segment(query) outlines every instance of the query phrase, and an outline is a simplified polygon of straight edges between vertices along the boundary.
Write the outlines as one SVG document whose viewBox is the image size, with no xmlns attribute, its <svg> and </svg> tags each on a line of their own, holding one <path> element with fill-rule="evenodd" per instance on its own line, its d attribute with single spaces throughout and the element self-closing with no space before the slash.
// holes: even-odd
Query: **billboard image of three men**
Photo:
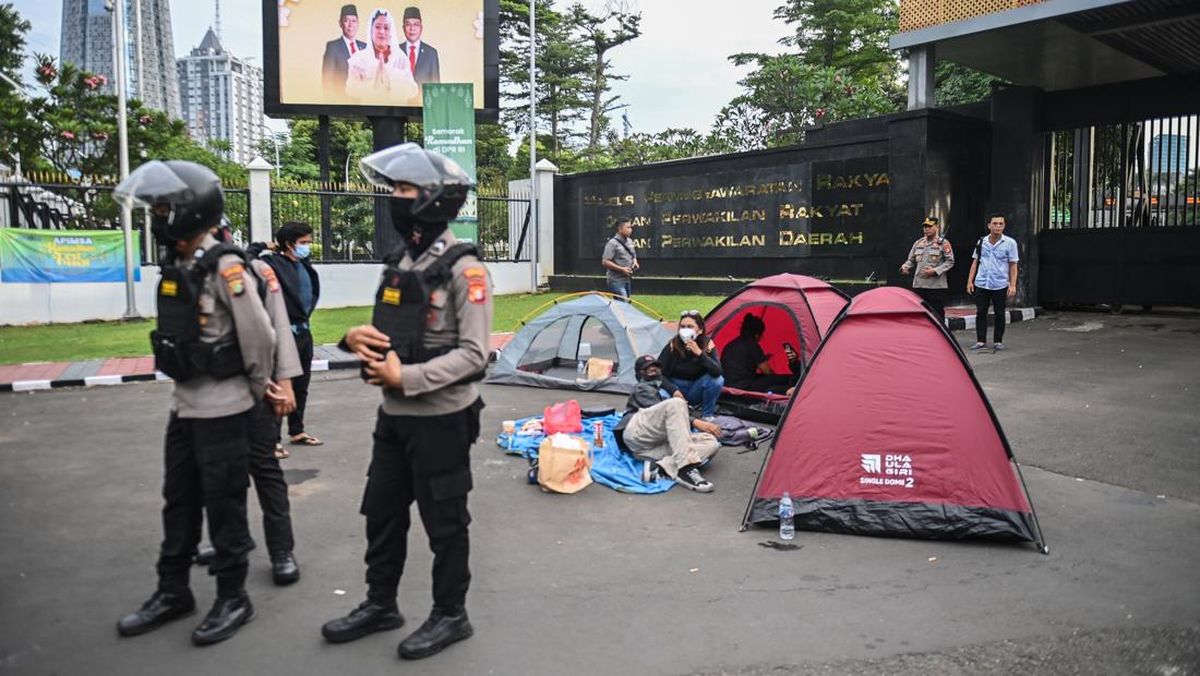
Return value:
<svg viewBox="0 0 1200 676">
<path fill-rule="evenodd" d="M 421 85 L 444 81 L 476 83 L 476 91 L 483 91 L 483 0 L 454 0 L 425 6 L 395 4 L 390 0 L 374 0 L 375 7 L 317 1 L 289 7 L 286 17 L 281 15 L 279 33 L 280 104 L 354 105 L 420 107 L 423 103 Z M 439 50 L 425 41 L 427 29 L 437 43 L 447 42 L 454 58 L 448 73 L 444 73 Z M 321 54 L 319 79 L 313 71 L 317 52 Z M 324 45 L 323 53 L 312 49 L 314 43 Z M 330 38 L 330 28 L 336 28 L 336 37 Z M 313 64 L 306 71 L 302 64 Z"/>
</svg>

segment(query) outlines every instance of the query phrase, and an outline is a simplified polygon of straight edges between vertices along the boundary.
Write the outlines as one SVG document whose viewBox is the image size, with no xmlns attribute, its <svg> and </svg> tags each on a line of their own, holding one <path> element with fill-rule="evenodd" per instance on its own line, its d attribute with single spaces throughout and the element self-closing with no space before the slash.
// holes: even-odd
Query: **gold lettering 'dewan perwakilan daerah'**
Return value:
<svg viewBox="0 0 1200 676">
<path fill-rule="evenodd" d="M 779 230 L 779 246 L 826 246 L 849 245 L 862 245 L 864 241 L 864 235 L 862 231 L 833 233 L 827 232 L 813 233 L 795 232 L 788 230 Z"/>
</svg>

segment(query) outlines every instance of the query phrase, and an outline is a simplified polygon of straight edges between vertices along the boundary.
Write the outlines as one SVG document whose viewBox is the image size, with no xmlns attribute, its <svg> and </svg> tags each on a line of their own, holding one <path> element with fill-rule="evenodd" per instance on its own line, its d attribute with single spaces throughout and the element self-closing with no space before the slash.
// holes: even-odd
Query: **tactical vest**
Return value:
<svg viewBox="0 0 1200 676">
<path fill-rule="evenodd" d="M 251 270 L 247 256 L 240 248 L 226 243 L 220 243 L 209 249 L 189 270 L 179 266 L 163 266 L 157 294 L 157 329 L 150 334 L 156 369 L 179 382 L 185 382 L 198 376 L 207 375 L 219 380 L 244 373 L 244 365 L 235 333 L 218 343 L 208 343 L 200 340 L 200 323 L 199 302 L 205 279 L 216 271 L 220 257 L 227 254 L 236 254 L 244 261 L 246 269 Z M 264 290 L 260 279 L 258 291 L 262 295 Z"/>
<path fill-rule="evenodd" d="M 402 270 L 398 266 L 406 251 L 403 246 L 384 258 L 385 269 L 381 283 L 377 290 L 371 323 L 390 338 L 392 348 L 402 363 L 423 363 L 454 350 L 454 345 L 431 348 L 425 346 L 425 333 L 432 292 L 451 281 L 453 266 L 463 257 L 469 255 L 479 257 L 478 249 L 473 243 L 463 242 L 451 246 L 425 270 Z M 484 370 L 464 378 L 454 384 L 477 381 L 484 377 Z"/>
</svg>

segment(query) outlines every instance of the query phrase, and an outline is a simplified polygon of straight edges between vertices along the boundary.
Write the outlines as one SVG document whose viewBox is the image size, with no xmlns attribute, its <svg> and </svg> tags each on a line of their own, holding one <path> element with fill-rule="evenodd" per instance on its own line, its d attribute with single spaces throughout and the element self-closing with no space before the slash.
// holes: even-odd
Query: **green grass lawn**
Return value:
<svg viewBox="0 0 1200 676">
<path fill-rule="evenodd" d="M 102 322 L 13 327 L 0 327 L 0 364 L 8 364 L 46 361 L 75 361 L 113 357 L 133 357 L 149 355 L 149 333 L 154 325 L 152 321 L 143 320 L 124 322 Z M 320 344 L 337 343 L 348 327 L 368 322 L 370 318 L 370 307 L 317 309 L 312 320 L 315 343 Z M 535 295 L 519 294 L 495 297 L 494 331 L 514 331 L 524 318 L 548 304 L 557 294 L 544 293 Z M 671 321 L 677 319 L 681 311 L 694 309 L 705 313 L 722 300 L 721 296 L 645 296 L 636 296 L 635 300 Z"/>
</svg>

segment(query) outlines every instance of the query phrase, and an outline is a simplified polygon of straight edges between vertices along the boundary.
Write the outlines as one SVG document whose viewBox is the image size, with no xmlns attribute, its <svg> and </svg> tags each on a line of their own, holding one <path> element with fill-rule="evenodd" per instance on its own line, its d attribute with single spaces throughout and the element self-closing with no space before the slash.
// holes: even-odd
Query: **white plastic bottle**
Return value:
<svg viewBox="0 0 1200 676">
<path fill-rule="evenodd" d="M 577 379 L 586 379 L 587 368 L 585 360 L 579 359 L 577 363 Z"/>
<path fill-rule="evenodd" d="M 779 503 L 779 538 L 786 541 L 794 539 L 795 535 L 794 520 L 794 506 L 789 493 L 785 492 Z"/>
</svg>

